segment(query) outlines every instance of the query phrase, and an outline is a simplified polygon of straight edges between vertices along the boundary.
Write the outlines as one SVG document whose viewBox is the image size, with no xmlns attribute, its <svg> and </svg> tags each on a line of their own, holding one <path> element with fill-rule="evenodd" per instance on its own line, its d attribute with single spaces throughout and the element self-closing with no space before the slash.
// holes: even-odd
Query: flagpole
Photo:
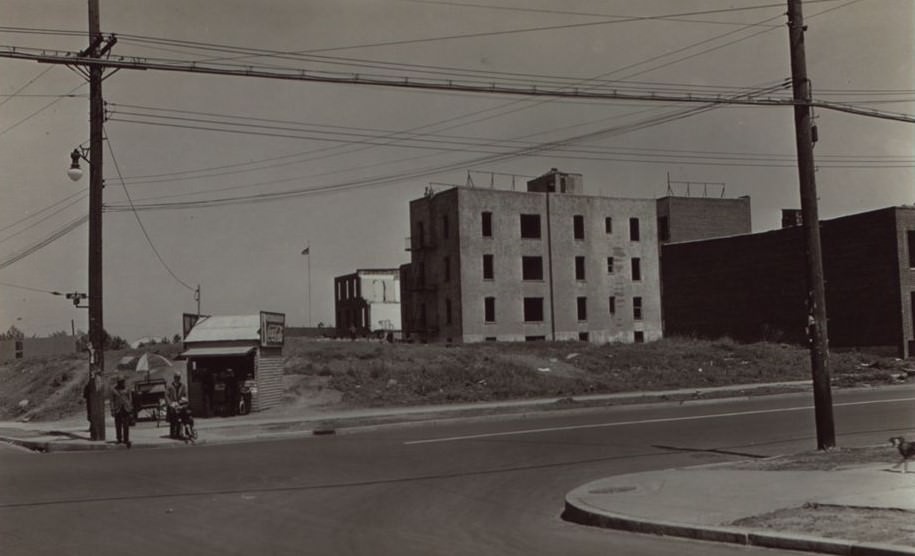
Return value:
<svg viewBox="0 0 915 556">
<path fill-rule="evenodd" d="M 308 315 L 308 324 L 310 328 L 312 325 L 312 315 L 311 292 L 311 284 L 310 261 L 310 241 L 306 248 L 308 252 L 307 261 L 307 293 Z"/>
<path fill-rule="evenodd" d="M 306 245 L 305 249 L 300 253 L 306 257 L 307 281 L 307 295 L 308 317 L 308 327 L 310 328 L 312 325 L 311 296 L 311 287 L 310 264 L 310 240 Z"/>
</svg>

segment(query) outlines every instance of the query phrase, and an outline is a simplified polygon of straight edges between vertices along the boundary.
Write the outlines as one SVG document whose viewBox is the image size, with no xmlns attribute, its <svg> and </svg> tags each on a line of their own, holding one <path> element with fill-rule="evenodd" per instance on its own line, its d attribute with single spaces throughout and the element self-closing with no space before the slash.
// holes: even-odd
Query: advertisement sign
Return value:
<svg viewBox="0 0 915 556">
<path fill-rule="evenodd" d="M 284 343 L 285 329 L 285 314 L 266 312 L 262 311 L 260 314 L 261 325 L 260 330 L 260 343 L 262 347 L 282 347 Z"/>
<path fill-rule="evenodd" d="M 201 317 L 201 315 L 184 313 L 182 316 L 182 337 L 186 338 L 191 329 L 193 328 Z"/>
</svg>

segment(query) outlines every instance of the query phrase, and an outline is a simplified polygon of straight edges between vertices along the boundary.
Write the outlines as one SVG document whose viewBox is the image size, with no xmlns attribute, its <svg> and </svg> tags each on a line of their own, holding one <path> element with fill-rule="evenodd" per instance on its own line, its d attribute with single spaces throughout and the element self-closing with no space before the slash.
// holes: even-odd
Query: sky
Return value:
<svg viewBox="0 0 915 556">
<path fill-rule="evenodd" d="M 109 116 L 105 125 L 103 246 L 104 321 L 107 332 L 129 339 L 180 334 L 182 312 L 196 312 L 194 290 L 199 284 L 203 314 L 285 313 L 288 326 L 333 325 L 333 278 L 363 268 L 395 268 L 407 261 L 408 203 L 425 192 L 463 184 L 510 189 L 553 168 L 583 174 L 586 195 L 652 199 L 670 193 L 708 196 L 751 196 L 754 232 L 779 227 L 781 209 L 800 207 L 792 109 L 785 106 L 708 106 L 660 101 L 567 99 L 124 69 L 106 73 L 103 90 Z M 118 35 L 112 55 L 256 69 L 474 84 L 724 97 L 755 90 L 759 96 L 788 98 L 782 85 L 791 76 L 784 0 L 277 0 L 258 2 L 230 0 L 101 0 L 101 31 Z M 60 234 L 88 213 L 88 173 L 75 183 L 66 176 L 71 150 L 88 146 L 88 84 L 68 67 L 0 57 L 0 331 L 13 325 L 31 336 L 87 328 L 87 311 L 50 292 L 87 291 L 88 225 Z M 909 0 L 806 0 L 806 60 L 815 98 L 891 113 L 915 114 L 915 5 Z M 820 108 L 814 111 L 820 139 L 815 148 L 820 217 L 827 218 L 915 202 L 915 124 Z M 87 2 L 0 0 L 0 53 L 15 46 L 75 52 L 87 47 Z"/>
</svg>

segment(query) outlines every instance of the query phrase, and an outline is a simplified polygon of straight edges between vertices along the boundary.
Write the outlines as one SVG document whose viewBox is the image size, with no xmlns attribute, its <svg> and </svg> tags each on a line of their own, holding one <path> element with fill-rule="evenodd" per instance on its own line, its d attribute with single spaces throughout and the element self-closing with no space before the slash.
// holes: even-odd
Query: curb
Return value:
<svg viewBox="0 0 915 556">
<path fill-rule="evenodd" d="M 879 543 L 870 543 L 839 539 L 832 539 L 800 534 L 782 533 L 723 526 L 708 526 L 643 519 L 609 512 L 590 510 L 584 507 L 584 503 L 577 503 L 567 495 L 561 519 L 583 525 L 647 534 L 678 537 L 699 540 L 778 549 L 813 552 L 846 556 L 915 556 L 915 548 Z"/>
</svg>

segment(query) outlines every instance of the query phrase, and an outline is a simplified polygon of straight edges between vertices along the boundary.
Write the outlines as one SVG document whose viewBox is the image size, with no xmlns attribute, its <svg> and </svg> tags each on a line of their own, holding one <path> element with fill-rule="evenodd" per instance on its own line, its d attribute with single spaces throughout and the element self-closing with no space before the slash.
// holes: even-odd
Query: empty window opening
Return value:
<svg viewBox="0 0 915 556">
<path fill-rule="evenodd" d="M 541 238 L 541 229 L 540 214 L 520 214 L 521 238 L 536 239 Z"/>
<path fill-rule="evenodd" d="M 539 256 L 522 256 L 522 280 L 543 280 L 543 258 Z"/>
<path fill-rule="evenodd" d="M 490 254 L 483 254 L 483 279 L 488 280 L 494 279 L 494 255 Z"/>
<path fill-rule="evenodd" d="M 586 279 L 585 262 L 585 256 L 575 256 L 575 279 L 582 281 Z"/>
<path fill-rule="evenodd" d="M 585 239 L 584 222 L 584 215 L 573 215 L 573 225 L 574 239 L 579 240 Z"/>
<path fill-rule="evenodd" d="M 544 318 L 543 303 L 543 297 L 525 297 L 523 301 L 523 317 L 525 322 L 543 322 Z"/>
</svg>

